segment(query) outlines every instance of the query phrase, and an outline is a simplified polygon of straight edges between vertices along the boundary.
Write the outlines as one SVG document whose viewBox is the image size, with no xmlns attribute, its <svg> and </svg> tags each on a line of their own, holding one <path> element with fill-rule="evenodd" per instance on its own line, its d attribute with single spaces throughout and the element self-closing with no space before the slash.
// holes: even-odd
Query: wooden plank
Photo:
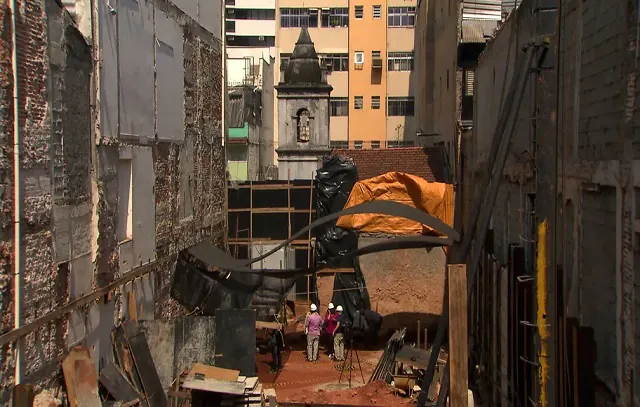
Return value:
<svg viewBox="0 0 640 407">
<path fill-rule="evenodd" d="M 74 347 L 65 358 L 62 363 L 62 367 L 69 403 L 70 407 L 78 407 L 76 399 L 76 391 L 77 387 L 75 367 L 75 362 L 79 360 L 84 360 L 91 359 L 89 349 L 85 347 Z"/>
<path fill-rule="evenodd" d="M 98 379 L 95 365 L 92 359 L 87 359 L 75 360 L 74 365 L 76 388 L 75 394 L 77 405 L 83 407 L 102 407 L 98 391 Z"/>
<path fill-rule="evenodd" d="M 33 406 L 35 394 L 32 386 L 28 384 L 16 384 L 13 389 L 13 407 L 31 407 Z"/>
<path fill-rule="evenodd" d="M 245 389 L 252 390 L 255 388 L 258 382 L 258 377 L 250 377 L 246 379 L 244 383 L 245 385 Z"/>
<path fill-rule="evenodd" d="M 128 402 L 133 401 L 141 397 L 139 393 L 127 379 L 124 372 L 113 363 L 109 363 L 106 367 L 101 370 L 99 380 L 106 390 L 113 396 L 116 401 Z"/>
<path fill-rule="evenodd" d="M 225 381 L 229 381 L 236 382 L 238 378 L 240 373 L 238 370 L 226 369 L 203 364 L 201 363 L 195 363 L 190 370 L 188 374 L 189 377 L 193 377 L 197 375 L 201 375 L 208 379 L 213 379 Z"/>
<path fill-rule="evenodd" d="M 134 288 L 132 283 L 131 287 L 131 291 L 128 293 L 127 310 L 128 308 L 129 319 L 136 321 L 138 320 L 137 311 L 137 305 Z"/>
<path fill-rule="evenodd" d="M 283 326 L 281 324 L 276 322 L 256 321 L 256 329 L 279 329 Z"/>
<path fill-rule="evenodd" d="M 148 346 L 145 334 L 138 330 L 136 321 L 125 321 L 122 325 L 136 369 L 139 375 L 143 387 L 143 391 L 150 407 L 166 407 L 167 400 Z"/>
<path fill-rule="evenodd" d="M 244 383 L 235 382 L 213 379 L 198 379 L 188 376 L 182 386 L 184 388 L 194 390 L 198 390 L 210 392 L 229 394 L 240 395 L 244 394 L 245 387 Z"/>
<path fill-rule="evenodd" d="M 142 391 L 143 387 L 128 346 L 127 339 L 125 338 L 123 326 L 119 325 L 112 333 L 112 340 L 115 358 L 119 367 L 125 372 L 129 381 L 139 393 Z"/>
<path fill-rule="evenodd" d="M 449 394 L 450 402 L 450 407 L 468 407 L 468 338 L 467 315 L 467 270 L 465 264 L 448 265 L 449 278 L 448 276 L 449 288 L 449 350 L 450 372 L 450 390 Z"/>
</svg>

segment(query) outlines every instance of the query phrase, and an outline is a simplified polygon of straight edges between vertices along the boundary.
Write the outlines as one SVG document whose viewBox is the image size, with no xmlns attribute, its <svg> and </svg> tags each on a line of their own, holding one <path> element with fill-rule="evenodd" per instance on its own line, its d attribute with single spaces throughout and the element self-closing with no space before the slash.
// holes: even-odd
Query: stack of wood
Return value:
<svg viewBox="0 0 640 407">
<path fill-rule="evenodd" d="M 71 350 L 62 363 L 64 377 L 70 407 L 102 407 L 102 402 L 98 387 L 98 381 L 106 391 L 106 398 L 118 401 L 121 406 L 163 407 L 167 406 L 167 399 L 152 358 L 145 335 L 138 328 L 137 321 L 126 321 L 115 329 L 112 333 L 112 339 L 114 347 L 114 360 L 101 369 L 99 378 L 96 372 L 96 368 L 89 351 L 86 347 L 76 347 Z"/>
<path fill-rule="evenodd" d="M 262 385 L 258 381 L 257 377 L 240 376 L 239 371 L 195 363 L 182 382 L 180 392 L 191 391 L 191 407 L 201 407 L 215 405 L 226 407 L 258 407 L 265 406 Z"/>
</svg>

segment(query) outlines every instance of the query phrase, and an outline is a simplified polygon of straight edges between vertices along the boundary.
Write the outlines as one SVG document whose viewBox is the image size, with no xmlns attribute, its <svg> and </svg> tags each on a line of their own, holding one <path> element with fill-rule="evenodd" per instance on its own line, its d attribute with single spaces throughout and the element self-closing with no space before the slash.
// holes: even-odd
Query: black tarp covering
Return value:
<svg viewBox="0 0 640 407">
<path fill-rule="evenodd" d="M 317 218 L 343 210 L 353 187 L 357 180 L 357 169 L 352 160 L 337 156 L 324 157 L 323 166 L 317 173 L 316 179 L 317 207 Z M 335 274 L 334 291 L 332 301 L 336 306 L 341 305 L 344 309 L 344 314 L 352 320 L 358 310 L 365 309 L 370 309 L 370 300 L 366 287 L 363 274 L 357 258 L 336 264 L 337 267 L 353 267 L 354 274 L 339 273 Z M 338 228 L 335 221 L 326 224 L 316 230 L 316 264 L 324 264 L 331 259 L 357 249 L 358 239 L 357 232 Z"/>
<path fill-rule="evenodd" d="M 295 280 L 291 278 L 269 277 L 258 274 L 242 273 L 210 272 L 207 266 L 206 258 L 196 258 L 187 251 L 183 251 L 178 256 L 172 277 L 170 296 L 191 312 L 197 312 L 202 315 L 215 315 L 216 309 L 246 309 L 251 306 L 257 308 L 257 320 L 273 320 L 286 294 L 292 287 Z"/>
</svg>

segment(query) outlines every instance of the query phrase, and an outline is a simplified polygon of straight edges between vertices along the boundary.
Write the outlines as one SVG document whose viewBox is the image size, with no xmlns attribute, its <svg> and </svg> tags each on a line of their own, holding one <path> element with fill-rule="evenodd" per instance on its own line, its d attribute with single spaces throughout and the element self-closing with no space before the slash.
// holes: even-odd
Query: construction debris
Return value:
<svg viewBox="0 0 640 407">
<path fill-rule="evenodd" d="M 406 327 L 401 330 L 397 330 L 390 338 L 383 354 L 379 360 L 373 373 L 369 380 L 369 383 L 380 380 L 383 380 L 389 384 L 392 380 L 392 376 L 394 372 L 396 355 L 399 350 L 404 344 L 404 339 L 406 332 Z"/>
</svg>

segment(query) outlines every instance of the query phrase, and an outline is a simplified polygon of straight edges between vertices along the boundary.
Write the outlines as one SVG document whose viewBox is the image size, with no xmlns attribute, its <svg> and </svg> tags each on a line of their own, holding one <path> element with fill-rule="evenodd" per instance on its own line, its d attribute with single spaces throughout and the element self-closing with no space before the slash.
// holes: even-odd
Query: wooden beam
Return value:
<svg viewBox="0 0 640 407">
<path fill-rule="evenodd" d="M 449 278 L 448 276 L 449 288 L 449 350 L 450 372 L 450 407 L 468 407 L 468 338 L 467 315 L 467 269 L 465 264 L 448 265 Z"/>
<path fill-rule="evenodd" d="M 255 214 L 260 213 L 285 213 L 289 214 L 294 213 L 311 213 L 311 211 L 306 209 L 297 209 L 290 207 L 273 207 L 255 208 L 249 209 L 251 208 L 237 208 L 229 209 L 229 213 L 236 213 L 251 212 Z"/>
</svg>

